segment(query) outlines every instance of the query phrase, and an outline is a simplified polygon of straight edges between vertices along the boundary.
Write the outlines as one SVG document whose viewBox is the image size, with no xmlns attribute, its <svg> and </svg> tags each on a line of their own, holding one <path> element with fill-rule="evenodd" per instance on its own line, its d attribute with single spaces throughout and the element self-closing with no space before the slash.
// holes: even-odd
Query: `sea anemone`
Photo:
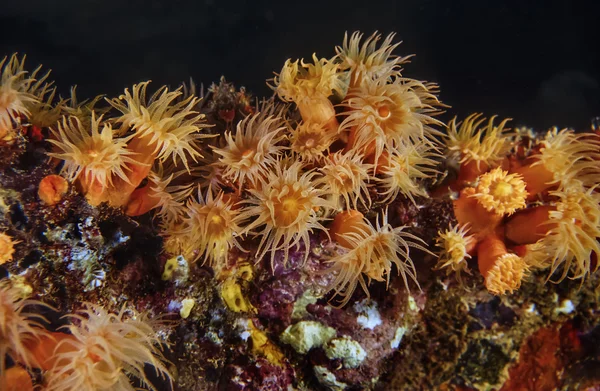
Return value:
<svg viewBox="0 0 600 391">
<path fill-rule="evenodd" d="M 339 306 L 343 306 L 348 303 L 358 284 L 362 287 L 365 293 L 369 296 L 368 286 L 372 280 L 379 281 L 385 281 L 387 286 L 390 280 L 393 265 L 395 265 L 408 290 L 408 277 L 418 285 L 414 264 L 410 258 L 409 253 L 411 247 L 428 252 L 423 241 L 414 235 L 404 231 L 406 227 L 392 227 L 388 222 L 387 213 L 379 215 L 374 226 L 364 217 L 360 220 L 360 212 L 354 211 L 336 215 L 333 224 L 340 227 L 331 235 L 342 248 L 342 252 L 329 261 L 332 265 L 330 271 L 336 273 L 335 278 L 330 285 L 335 294 L 340 296 L 342 300 Z M 336 224 L 336 219 L 346 219 L 346 224 Z M 348 213 L 352 213 L 356 216 L 349 219 L 344 216 Z"/>
<path fill-rule="evenodd" d="M 572 130 L 564 129 L 560 131 L 555 128 L 546 134 L 545 138 L 540 143 L 538 152 L 529 158 L 530 163 L 514 170 L 523 176 L 527 185 L 527 190 L 531 195 L 535 196 L 556 185 L 568 186 L 569 182 L 575 180 L 582 183 L 587 187 L 596 185 L 600 177 L 598 166 L 598 161 L 600 157 L 600 140 L 585 134 L 576 134 Z"/>
<path fill-rule="evenodd" d="M 386 79 L 381 79 L 367 83 L 362 87 L 350 90 L 347 99 L 340 104 L 347 109 L 343 113 L 346 117 L 340 125 L 339 132 L 351 131 L 347 148 L 352 149 L 366 156 L 373 155 L 375 166 L 385 149 L 389 152 L 406 144 L 435 143 L 434 137 L 440 133 L 430 125 L 444 125 L 439 121 L 431 117 L 439 113 L 437 108 L 440 104 L 437 98 L 427 84 L 412 79 L 396 78 L 389 84 Z"/>
<path fill-rule="evenodd" d="M 367 185 L 370 179 L 369 172 L 373 165 L 363 162 L 363 157 L 350 152 L 344 153 L 340 151 L 330 155 L 324 160 L 324 164 L 319 169 L 323 177 L 319 181 L 322 185 L 332 197 L 337 209 L 356 209 L 359 202 L 363 207 L 368 208 L 371 202 Z"/>
<path fill-rule="evenodd" d="M 20 61 L 17 54 L 13 54 L 10 58 L 4 57 L 0 62 L 0 141 L 9 141 L 13 138 L 12 131 L 14 122 L 18 122 L 19 116 L 28 116 L 30 113 L 26 105 L 39 101 L 37 97 L 29 91 L 30 88 L 35 79 L 28 77 L 24 67 L 25 55 Z"/>
<path fill-rule="evenodd" d="M 158 170 L 149 172 L 148 179 L 148 183 L 144 186 L 135 190 L 131 195 L 125 210 L 126 214 L 130 216 L 136 216 L 141 215 L 153 209 L 157 209 L 155 216 L 159 217 L 165 225 L 179 220 L 182 217 L 184 202 L 193 191 L 193 184 L 189 183 L 182 185 L 172 184 L 176 179 L 186 171 L 173 172 L 168 176 L 163 172 L 162 165 L 159 165 Z"/>
<path fill-rule="evenodd" d="M 308 122 L 300 122 L 295 129 L 291 132 L 290 136 L 291 151 L 297 155 L 304 162 L 314 162 L 319 161 L 324 157 L 330 146 L 336 138 L 336 133 L 328 130 L 323 124 Z"/>
<path fill-rule="evenodd" d="M 234 246 L 242 250 L 238 240 L 242 230 L 241 225 L 245 219 L 235 196 L 219 191 L 215 198 L 210 187 L 204 196 L 198 189 L 198 201 L 189 201 L 186 206 L 183 221 L 180 230 L 171 233 L 181 238 L 183 245 L 183 253 L 190 255 L 192 259 L 196 260 L 203 257 L 204 261 L 213 267 L 221 266 L 226 263 L 229 250 Z"/>
<path fill-rule="evenodd" d="M 273 171 L 270 171 L 260 189 L 249 189 L 252 197 L 243 202 L 249 205 L 241 214 L 246 219 L 251 221 L 244 231 L 262 237 L 255 257 L 261 260 L 270 250 L 271 254 L 271 264 L 274 265 L 275 254 L 277 250 L 283 250 L 283 264 L 287 263 L 290 248 L 297 247 L 302 242 L 305 248 L 304 261 L 308 259 L 310 243 L 309 233 L 316 229 L 326 231 L 318 212 L 320 208 L 328 210 L 333 208 L 333 203 L 325 198 L 325 190 L 315 185 L 313 178 L 317 175 L 316 171 L 301 173 L 302 165 L 299 161 L 286 167 L 280 163 L 276 164 Z"/>
<path fill-rule="evenodd" d="M 278 117 L 265 117 L 260 113 L 246 117 L 238 123 L 235 135 L 230 132 L 225 132 L 226 146 L 222 148 L 215 148 L 213 153 L 220 155 L 219 164 L 223 168 L 222 176 L 235 182 L 241 190 L 247 179 L 254 188 L 260 180 L 264 179 L 269 169 L 276 164 L 278 158 L 285 147 L 278 144 L 285 138 L 283 120 Z"/>
<path fill-rule="evenodd" d="M 385 78 L 393 76 L 400 76 L 401 64 L 406 63 L 411 56 L 401 57 L 391 54 L 401 42 L 391 44 L 396 34 L 394 33 L 389 34 L 381 43 L 377 49 L 377 46 L 382 36 L 376 32 L 367 38 L 361 43 L 363 36 L 360 32 L 356 31 L 349 37 L 347 32 L 345 33 L 342 47 L 336 47 L 336 51 L 341 65 L 341 69 L 350 71 L 350 88 L 357 87 L 367 82 L 381 78 Z"/>
<path fill-rule="evenodd" d="M 67 316 L 78 323 L 67 326 L 73 338 L 64 339 L 57 344 L 53 368 L 46 372 L 47 390 L 52 391 L 72 390 L 93 391 L 100 389 L 132 390 L 136 389 L 130 384 L 129 375 L 138 378 L 152 391 L 159 390 L 149 380 L 144 371 L 145 365 L 151 365 L 162 379 L 171 380 L 171 375 L 163 362 L 164 358 L 160 350 L 161 342 L 154 328 L 154 324 L 133 310 L 127 311 L 124 306 L 117 314 L 108 313 L 103 307 L 89 303 L 84 303 L 84 308 L 77 314 Z"/>
<path fill-rule="evenodd" d="M 470 115 L 457 125 L 457 117 L 453 118 L 448 125 L 447 134 L 444 139 L 450 157 L 457 159 L 461 163 L 460 180 L 465 181 L 470 181 L 493 166 L 498 165 L 510 150 L 512 146 L 510 135 L 505 127 L 510 118 L 505 119 L 498 125 L 494 126 L 495 115 L 490 118 L 486 126 L 481 126 L 487 119 L 482 114 L 476 113 Z"/>
<path fill-rule="evenodd" d="M 454 271 L 460 281 L 460 273 L 464 271 L 468 272 L 468 267 L 467 260 L 471 258 L 471 254 L 475 249 L 477 242 L 473 235 L 468 235 L 469 229 L 467 225 L 462 226 L 458 224 L 443 232 L 439 231 L 436 241 L 437 246 L 441 248 L 439 259 L 436 269 L 444 269 L 449 272 Z"/>
<path fill-rule="evenodd" d="M 28 343 L 38 340 L 48 333 L 39 321 L 45 321 L 45 318 L 35 313 L 26 311 L 26 307 L 36 305 L 49 307 L 38 301 L 27 299 L 22 297 L 22 293 L 18 290 L 9 286 L 5 280 L 0 283 L 0 378 L 4 371 L 6 366 L 6 356 L 10 357 L 14 361 L 18 361 L 29 367 L 38 366 L 38 362 L 27 347 Z"/>
<path fill-rule="evenodd" d="M 206 126 L 202 121 L 205 116 L 193 110 L 199 99 L 192 96 L 178 101 L 182 94 L 181 88 L 170 92 L 166 86 L 160 87 L 147 101 L 146 92 L 149 81 L 134 85 L 131 94 L 128 88 L 118 99 L 107 100 L 111 105 L 123 114 L 114 121 L 122 124 L 121 132 L 125 132 L 131 128 L 135 133 L 134 142 L 130 147 L 141 154 L 152 156 L 151 162 L 156 156 L 162 163 L 171 155 L 175 164 L 178 157 L 189 171 L 188 156 L 197 162 L 197 158 L 201 156 L 195 147 L 195 141 L 202 136 L 197 133 Z"/>
<path fill-rule="evenodd" d="M 398 149 L 391 153 L 386 155 L 379 167 L 379 171 L 381 174 L 379 181 L 384 190 L 381 194 L 385 196 L 385 201 L 394 200 L 400 194 L 407 196 L 415 205 L 416 203 L 414 196 L 420 196 L 427 197 L 427 192 L 420 185 L 417 181 L 433 177 L 440 173 L 434 168 L 439 163 L 434 159 L 440 156 L 433 147 L 421 143 L 417 145 L 409 144 L 401 144 Z"/>
<path fill-rule="evenodd" d="M 581 183 L 574 182 L 569 187 L 550 192 L 550 195 L 559 199 L 555 204 L 555 210 L 549 211 L 549 217 L 546 223 L 549 229 L 545 237 L 540 239 L 550 256 L 549 263 L 551 263 L 551 275 L 561 267 L 563 272 L 557 281 L 562 281 L 569 273 L 572 279 L 583 279 L 591 272 L 598 268 L 598 264 L 592 265 L 592 253 L 600 257 L 600 244 L 598 240 L 600 236 L 600 195 L 595 188 L 585 189 Z"/>
<path fill-rule="evenodd" d="M 346 74 L 339 71 L 339 64 L 334 61 L 323 58 L 320 59 L 313 53 L 313 64 L 307 63 L 302 60 L 293 62 L 288 59 L 285 63 L 279 75 L 274 76 L 272 87 L 282 100 L 296 103 L 304 121 L 322 124 L 332 131 L 338 126 L 335 116 L 335 110 L 328 98 L 335 93 L 341 96 L 345 95 L 347 89 Z"/>
<path fill-rule="evenodd" d="M 489 172 L 482 175 L 478 178 L 478 182 L 475 193 L 471 196 L 478 200 L 479 204 L 483 206 L 487 211 L 502 215 L 510 215 L 517 210 L 525 207 L 527 195 L 526 184 L 519 174 L 510 174 L 500 168 L 496 168 Z"/>
<path fill-rule="evenodd" d="M 66 161 L 61 171 L 71 182 L 79 178 L 88 186 L 96 183 L 105 188 L 111 185 L 115 176 L 126 182 L 130 182 L 127 174 L 128 168 L 127 163 L 136 163 L 137 161 L 131 157 L 137 155 L 127 148 L 127 138 L 115 138 L 111 125 L 102 121 L 102 115 L 97 120 L 93 112 L 89 129 L 76 117 L 63 117 L 62 123 L 58 123 L 56 129 L 51 129 L 53 137 L 48 140 L 57 149 L 47 155 Z"/>
</svg>

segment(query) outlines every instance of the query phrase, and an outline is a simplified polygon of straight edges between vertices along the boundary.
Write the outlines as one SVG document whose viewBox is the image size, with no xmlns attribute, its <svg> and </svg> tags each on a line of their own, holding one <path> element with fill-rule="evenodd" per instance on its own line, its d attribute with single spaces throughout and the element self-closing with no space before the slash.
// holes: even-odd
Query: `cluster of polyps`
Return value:
<svg viewBox="0 0 600 391">
<path fill-rule="evenodd" d="M 490 292 L 500 295 L 518 289 L 527 271 L 533 268 L 550 268 L 551 275 L 560 269 L 559 282 L 568 275 L 576 279 L 583 279 L 598 266 L 591 261 L 600 254 L 600 193 L 596 191 L 600 177 L 600 138 L 592 133 L 577 134 L 569 130 L 551 130 L 543 137 L 533 140 L 532 148 L 524 148 L 517 134 L 507 135 L 505 128 L 506 120 L 494 127 L 492 118 L 484 129 L 479 127 L 486 120 L 477 114 L 466 118 L 459 127 L 455 120 L 451 122 L 446 142 L 448 149 L 461 163 L 459 177 L 448 187 L 461 191 L 454 203 L 456 217 L 460 227 L 441 233 L 438 242 L 444 249 L 439 266 L 457 271 L 464 270 L 466 257 L 476 254 L 480 271 Z"/>
</svg>

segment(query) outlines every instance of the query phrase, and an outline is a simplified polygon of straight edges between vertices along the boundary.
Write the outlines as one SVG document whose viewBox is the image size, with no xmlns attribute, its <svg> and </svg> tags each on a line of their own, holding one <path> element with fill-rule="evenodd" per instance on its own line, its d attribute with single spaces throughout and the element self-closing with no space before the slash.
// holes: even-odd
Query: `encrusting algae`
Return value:
<svg viewBox="0 0 600 391">
<path fill-rule="evenodd" d="M 245 92 L 224 88 L 231 100 L 216 111 L 191 88 L 152 87 L 149 81 L 133 85 L 118 97 L 78 102 L 73 88 L 70 99 L 55 99 L 55 89 L 38 68 L 30 74 L 16 54 L 0 61 L 0 150 L 13 161 L 19 159 L 22 143 L 40 143 L 47 159 L 36 193 L 44 208 L 65 214 L 76 197 L 83 196 L 95 220 L 110 212 L 129 222 L 129 236 L 136 230 L 156 235 L 162 267 L 157 283 L 174 284 L 187 303 L 182 322 L 198 322 L 204 307 L 217 301 L 245 327 L 244 336 L 255 344 L 247 351 L 264 364 L 286 369 L 290 365 L 274 334 L 290 328 L 292 313 L 328 308 L 322 312 L 358 310 L 383 294 L 418 309 L 408 287 L 421 291 L 421 273 L 439 280 L 456 278 L 462 283 L 462 272 L 494 296 L 514 295 L 536 271 L 547 270 L 547 280 L 579 279 L 583 285 L 598 268 L 600 225 L 600 135 L 553 129 L 541 137 L 532 132 L 531 145 L 524 149 L 520 133 L 509 130 L 509 120 L 473 114 L 461 121 L 453 118 L 447 126 L 438 118 L 447 107 L 438 98 L 438 85 L 405 77 L 403 67 L 411 56 L 397 56 L 393 33 L 383 39 L 376 33 L 365 39 L 357 32 L 345 38 L 333 57 L 287 60 L 271 82 L 275 96 L 254 107 Z M 177 379 L 162 351 L 164 327 L 129 305 L 117 308 L 128 297 L 74 305 L 63 329 L 52 331 L 44 317 L 24 310 L 43 303 L 19 297 L 8 281 L 0 283 L 0 385 L 8 387 L 34 368 L 40 368 L 46 390 L 134 389 L 133 378 L 152 391 L 157 389 L 144 367 L 152 367 L 157 377 L 168 383 Z M 133 252 L 102 250 L 103 246 L 118 246 L 130 239 L 110 224 L 101 225 L 102 243 L 90 250 L 70 248 L 67 256 L 95 263 L 85 271 L 101 287 L 105 270 L 119 268 L 141 278 L 121 265 Z M 0 223 L 0 263 L 16 271 L 25 253 L 14 250 L 21 236 L 12 225 Z M 435 202 L 450 206 L 443 222 L 425 226 L 416 216 Z M 193 297 L 198 270 L 207 270 L 219 299 Z M 298 288 L 265 314 L 269 294 L 292 280 L 311 289 Z M 352 340 L 360 357 L 344 357 L 344 365 L 355 370 L 370 353 Z M 196 262 L 177 284 L 174 272 L 180 262 Z M 320 384 L 343 384 L 322 364 L 317 365 L 327 378 Z M 224 337 L 212 331 L 196 331 L 218 345 Z M 364 328 L 377 327 L 376 304 Z M 282 307 L 286 322 L 270 324 Z M 328 326 L 332 339 L 351 340 Z M 302 296 L 312 301 L 299 311 L 295 306 Z M 405 328 L 398 323 L 390 338 L 404 335 Z M 459 170 L 451 175 L 446 161 L 455 161 Z M 470 268 L 477 263 L 481 278 L 477 280 Z M 155 296 L 144 304 L 149 308 L 160 299 Z M 174 299 L 165 308 L 181 308 Z M 64 254 L 53 248 L 48 258 Z M 213 86 L 210 93 L 217 97 L 220 86 Z M 206 318 L 202 327 L 215 327 Z M 270 290 L 259 291 L 268 281 Z M 34 286 L 34 296 L 44 297 Z"/>
</svg>

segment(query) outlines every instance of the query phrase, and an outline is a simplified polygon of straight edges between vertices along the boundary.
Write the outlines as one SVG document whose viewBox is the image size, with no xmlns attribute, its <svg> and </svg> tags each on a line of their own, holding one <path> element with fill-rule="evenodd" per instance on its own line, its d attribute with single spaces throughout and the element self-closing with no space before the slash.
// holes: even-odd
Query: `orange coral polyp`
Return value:
<svg viewBox="0 0 600 391">
<path fill-rule="evenodd" d="M 367 232 L 368 225 L 365 221 L 364 216 L 360 211 L 350 209 L 352 210 L 346 210 L 337 214 L 329 227 L 329 232 L 332 239 L 341 246 L 349 249 L 353 246 L 349 240 L 345 238 L 345 235 L 351 234 L 359 234 L 362 232 Z"/>
<path fill-rule="evenodd" d="M 494 233 L 502 220 L 503 216 L 487 210 L 473 197 L 476 191 L 474 188 L 469 187 L 462 190 L 458 199 L 454 200 L 454 210 L 456 218 L 460 225 L 468 225 L 472 234 L 474 234 L 477 238 L 481 238 L 491 233 Z"/>
<path fill-rule="evenodd" d="M 48 175 L 41 180 L 38 189 L 38 196 L 43 203 L 50 206 L 54 205 L 61 201 L 64 196 L 68 190 L 69 183 L 62 177 L 58 175 Z"/>
<path fill-rule="evenodd" d="M 542 205 L 535 207 L 519 211 L 509 218 L 505 225 L 505 234 L 507 239 L 518 245 L 533 244 L 546 235 L 556 224 L 549 223 L 549 213 L 557 208 L 551 205 Z"/>
<path fill-rule="evenodd" d="M 318 215 L 317 211 L 322 208 L 327 212 L 333 208 L 333 203 L 325 198 L 326 191 L 316 186 L 313 178 L 318 174 L 314 171 L 301 173 L 302 165 L 299 161 L 287 167 L 283 167 L 280 161 L 269 174 L 260 189 L 249 189 L 252 197 L 244 202 L 248 205 L 241 214 L 245 218 L 252 220 L 243 231 L 262 237 L 256 255 L 257 259 L 263 258 L 267 252 L 271 252 L 271 263 L 274 264 L 276 250 L 283 250 L 283 264 L 287 263 L 290 247 L 298 247 L 302 241 L 305 249 L 304 262 L 308 259 L 310 243 L 309 233 L 314 230 L 327 231 L 321 222 L 323 218 Z"/>
<path fill-rule="evenodd" d="M 500 295 L 507 293 L 511 293 L 520 287 L 523 278 L 528 269 L 527 265 L 522 258 L 515 254 L 509 253 L 503 240 L 499 237 L 495 235 L 489 235 L 480 242 L 477 248 L 478 265 L 481 273 L 484 278 L 486 287 L 491 294 Z"/>
<path fill-rule="evenodd" d="M 528 193 L 528 200 L 532 200 L 543 195 L 543 193 L 556 185 L 554 178 L 554 174 L 550 171 L 542 164 L 537 161 L 536 164 L 531 164 L 515 168 L 512 172 L 521 175 L 526 184 L 526 189 Z"/>
<path fill-rule="evenodd" d="M 526 184 L 519 174 L 509 174 L 500 168 L 496 168 L 482 175 L 478 179 L 478 183 L 476 188 L 476 192 L 472 195 L 486 210 L 502 215 L 514 213 L 517 210 L 525 207 L 527 194 L 526 189 Z"/>
</svg>

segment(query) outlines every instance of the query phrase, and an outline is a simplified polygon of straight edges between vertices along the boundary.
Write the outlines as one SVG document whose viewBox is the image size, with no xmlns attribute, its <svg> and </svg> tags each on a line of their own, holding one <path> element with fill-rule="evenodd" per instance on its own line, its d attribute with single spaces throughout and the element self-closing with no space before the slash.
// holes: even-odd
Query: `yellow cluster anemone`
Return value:
<svg viewBox="0 0 600 391">
<path fill-rule="evenodd" d="M 332 202 L 325 198 L 325 191 L 315 185 L 316 171 L 301 172 L 302 166 L 301 162 L 296 162 L 284 168 L 281 164 L 275 165 L 274 170 L 269 172 L 265 181 L 259 189 L 249 189 L 251 196 L 248 200 L 244 201 L 247 206 L 240 216 L 251 221 L 244 230 L 261 238 L 256 257 L 263 258 L 267 252 L 271 252 L 271 263 L 274 264 L 275 254 L 277 250 L 283 250 L 283 264 L 287 263 L 290 248 L 294 247 L 298 248 L 301 242 L 304 246 L 304 262 L 308 259 L 310 243 L 309 233 L 315 230 L 326 231 L 318 212 L 321 207 L 327 210 L 334 208 Z"/>
<path fill-rule="evenodd" d="M 545 237 L 539 240 L 545 248 L 545 252 L 550 256 L 548 260 L 551 265 L 551 275 L 561 267 L 563 272 L 557 281 L 562 281 L 568 274 L 574 279 L 584 279 L 590 273 L 598 268 L 598 264 L 592 267 L 592 253 L 595 253 L 596 257 L 600 257 L 600 244 L 598 240 L 600 236 L 600 195 L 595 188 L 585 189 L 581 184 L 578 186 L 574 184 L 570 187 L 550 192 L 551 196 L 556 197 L 555 210 L 551 210 L 548 214 L 548 219 L 546 225 L 550 228 Z"/>
<path fill-rule="evenodd" d="M 417 181 L 433 177 L 440 173 L 434 167 L 438 166 L 438 161 L 434 160 L 440 156 L 435 149 L 422 144 L 404 144 L 394 152 L 386 156 L 380 166 L 381 179 L 378 179 L 384 191 L 380 194 L 385 195 L 385 201 L 394 200 L 400 193 L 408 198 L 416 205 L 416 201 L 413 196 L 420 196 L 427 197 L 427 193 Z"/>
<path fill-rule="evenodd" d="M 174 235 L 180 237 L 183 245 L 183 253 L 195 261 L 202 258 L 204 263 L 216 268 L 225 266 L 230 249 L 234 246 L 242 250 L 238 240 L 243 230 L 241 226 L 245 219 L 234 196 L 219 191 L 217 195 L 213 195 L 212 189 L 208 189 L 204 196 L 199 189 L 198 194 L 198 201 L 191 200 L 187 203 L 180 231 L 171 232 Z"/>
<path fill-rule="evenodd" d="M 315 162 L 321 160 L 329 150 L 329 148 L 336 138 L 336 134 L 326 129 L 324 125 L 319 123 L 305 122 L 300 122 L 290 135 L 290 148 L 303 162 Z"/>
<path fill-rule="evenodd" d="M 54 152 L 48 153 L 48 155 L 65 161 L 62 171 L 71 182 L 79 178 L 86 189 L 96 184 L 105 189 L 112 184 L 115 177 L 119 177 L 124 181 L 129 182 L 127 173 L 130 169 L 127 163 L 136 163 L 135 155 L 137 154 L 126 148 L 129 138 L 116 138 L 113 129 L 110 124 L 102 121 L 102 115 L 97 120 L 93 113 L 89 129 L 76 117 L 63 117 L 62 121 L 57 123 L 56 129 L 51 129 L 52 137 L 48 140 L 54 147 Z"/>
<path fill-rule="evenodd" d="M 154 367 L 156 376 L 171 383 L 172 376 L 164 363 L 165 359 L 161 351 L 161 343 L 154 328 L 154 324 L 143 315 L 133 310 L 126 310 L 124 306 L 118 314 L 109 313 L 102 307 L 89 303 L 84 303 L 85 307 L 76 314 L 70 315 L 79 325 L 69 324 L 70 337 L 61 339 L 57 344 L 53 358 L 54 366 L 44 374 L 47 381 L 46 389 L 50 391 L 75 390 L 90 391 L 100 389 L 112 389 L 133 390 L 129 376 L 137 378 L 151 391 L 159 390 L 149 379 L 145 369 L 146 364 Z"/>
<path fill-rule="evenodd" d="M 418 286 L 414 264 L 410 258 L 410 247 L 426 251 L 424 242 L 419 238 L 405 231 L 405 227 L 392 227 L 388 222 L 387 213 L 383 213 L 377 217 L 375 226 L 357 211 L 347 211 L 336 216 L 333 223 L 336 227 L 332 235 L 341 248 L 341 253 L 331 259 L 331 271 L 337 274 L 329 287 L 341 298 L 340 306 L 347 304 L 359 283 L 366 295 L 369 295 L 368 286 L 372 280 L 389 283 L 394 264 L 408 289 L 408 279 L 410 279 Z M 336 224 L 336 220 L 344 220 L 344 222 Z"/>
<path fill-rule="evenodd" d="M 188 157 L 195 161 L 201 156 L 195 146 L 195 142 L 201 136 L 197 133 L 206 126 L 203 122 L 204 115 L 194 110 L 199 99 L 193 96 L 177 101 L 183 94 L 180 88 L 170 92 L 166 86 L 159 88 L 150 98 L 146 100 L 146 91 L 150 82 L 146 81 L 133 86 L 131 93 L 128 88 L 120 97 L 107 101 L 123 114 L 114 121 L 122 124 L 120 132 L 126 132 L 132 128 L 135 134 L 136 149 L 141 153 L 147 154 L 164 162 L 168 157 L 172 157 L 175 163 L 178 157 L 189 170 Z"/>
<path fill-rule="evenodd" d="M 469 229 L 468 225 L 461 225 L 457 224 L 443 232 L 439 232 L 436 241 L 437 246 L 441 248 L 439 259 L 436 269 L 444 269 L 449 272 L 452 271 L 456 273 L 459 280 L 462 271 L 468 271 L 468 267 L 467 260 L 472 257 L 470 253 L 474 252 L 477 242 L 474 236 L 469 234 Z"/>
<path fill-rule="evenodd" d="M 29 367 L 34 366 L 39 364 L 27 347 L 28 343 L 38 340 L 47 334 L 40 322 L 44 320 L 43 316 L 27 311 L 27 306 L 38 305 L 47 306 L 40 302 L 28 299 L 22 297 L 21 291 L 8 285 L 5 280 L 0 283 L 0 374 L 3 374 L 6 367 L 6 358 L 9 357 L 14 361 L 18 361 Z"/>
<path fill-rule="evenodd" d="M 427 143 L 433 147 L 434 143 L 434 137 L 440 133 L 430 125 L 443 125 L 431 116 L 439 113 L 437 107 L 440 103 L 427 84 L 415 80 L 403 78 L 395 78 L 392 82 L 382 79 L 370 82 L 359 88 L 351 89 L 348 94 L 348 98 L 341 103 L 346 109 L 343 113 L 346 117 L 340 125 L 339 132 L 350 132 L 347 149 L 352 149 L 366 156 L 374 155 L 375 166 L 385 150 L 390 151 L 407 144 Z"/>
<path fill-rule="evenodd" d="M 495 115 L 488 120 L 478 112 L 469 116 L 457 125 L 457 117 L 453 118 L 448 125 L 444 141 L 450 157 L 457 159 L 461 164 L 460 178 L 464 181 L 471 181 L 478 175 L 499 164 L 512 147 L 511 138 L 506 125 L 510 118 L 502 120 L 498 125 L 494 125 Z"/>
<path fill-rule="evenodd" d="M 137 189 L 133 192 L 125 208 L 125 213 L 130 216 L 138 216 L 144 214 L 153 209 L 157 209 L 155 216 L 160 218 L 163 224 L 169 225 L 180 220 L 182 216 L 184 201 L 190 196 L 194 189 L 192 183 L 180 185 L 173 184 L 177 177 L 184 173 L 181 171 L 172 173 L 167 176 L 163 175 L 162 164 L 156 172 L 152 171 L 148 174 L 148 183 L 144 186 Z"/>
<path fill-rule="evenodd" d="M 275 76 L 273 80 L 275 91 L 282 100 L 296 103 L 304 121 L 323 124 L 329 128 L 337 128 L 337 122 L 333 105 L 328 98 L 335 93 L 344 96 L 347 89 L 346 74 L 339 71 L 339 64 L 333 60 L 322 58 L 320 59 L 313 53 L 313 63 L 307 63 L 302 60 L 292 61 L 288 59 L 285 63 L 279 75 Z"/>
<path fill-rule="evenodd" d="M 406 63 L 411 56 L 401 57 L 392 54 L 400 43 L 392 43 L 395 36 L 395 32 L 390 34 L 378 45 L 382 37 L 379 33 L 375 32 L 361 43 L 363 36 L 364 35 L 356 30 L 350 37 L 346 31 L 342 46 L 337 46 L 336 51 L 343 70 L 348 70 L 350 74 L 350 87 L 353 88 L 377 79 L 389 77 L 400 74 L 401 68 L 401 64 Z"/>
<path fill-rule="evenodd" d="M 372 165 L 364 162 L 362 156 L 349 152 L 337 152 L 330 155 L 326 158 L 325 162 L 319 170 L 322 175 L 320 181 L 331 197 L 336 209 L 357 209 L 357 205 L 359 204 L 366 208 L 370 207 L 371 201 L 368 189 L 368 183 L 370 179 L 370 172 Z"/>
<path fill-rule="evenodd" d="M 25 55 L 19 60 L 18 54 L 13 54 L 10 58 L 4 57 L 0 62 L 0 141 L 9 141 L 14 137 L 13 132 L 13 123 L 18 122 L 21 115 L 27 117 L 30 113 L 26 105 L 37 101 L 37 97 L 29 91 L 35 79 L 27 76 L 27 71 L 24 70 Z"/>
<path fill-rule="evenodd" d="M 267 171 L 276 164 L 278 158 L 286 147 L 279 144 L 285 137 L 283 132 L 284 126 L 283 120 L 279 117 L 270 116 L 265 117 L 261 112 L 247 117 L 238 123 L 234 136 L 230 131 L 225 133 L 226 145 L 222 148 L 215 148 L 214 153 L 220 156 L 219 164 L 222 169 L 222 176 L 234 182 L 241 189 L 247 180 L 254 187 L 265 178 Z"/>
<path fill-rule="evenodd" d="M 475 193 L 472 196 L 488 211 L 500 215 L 511 215 L 517 210 L 525 207 L 527 198 L 526 183 L 519 174 L 510 174 L 500 168 L 496 168 L 482 175 L 478 178 L 478 182 Z"/>
<path fill-rule="evenodd" d="M 600 179 L 600 170 L 598 163 L 600 156 L 600 137 L 590 137 L 585 134 L 576 134 L 572 130 L 564 129 L 560 131 L 555 127 L 547 133 L 544 139 L 540 142 L 539 151 L 529 158 L 529 164 L 519 167 L 515 171 L 523 175 L 527 183 L 528 190 L 532 195 L 536 195 L 554 186 L 569 186 L 570 182 L 575 180 L 581 182 L 587 187 L 596 185 Z"/>
</svg>

